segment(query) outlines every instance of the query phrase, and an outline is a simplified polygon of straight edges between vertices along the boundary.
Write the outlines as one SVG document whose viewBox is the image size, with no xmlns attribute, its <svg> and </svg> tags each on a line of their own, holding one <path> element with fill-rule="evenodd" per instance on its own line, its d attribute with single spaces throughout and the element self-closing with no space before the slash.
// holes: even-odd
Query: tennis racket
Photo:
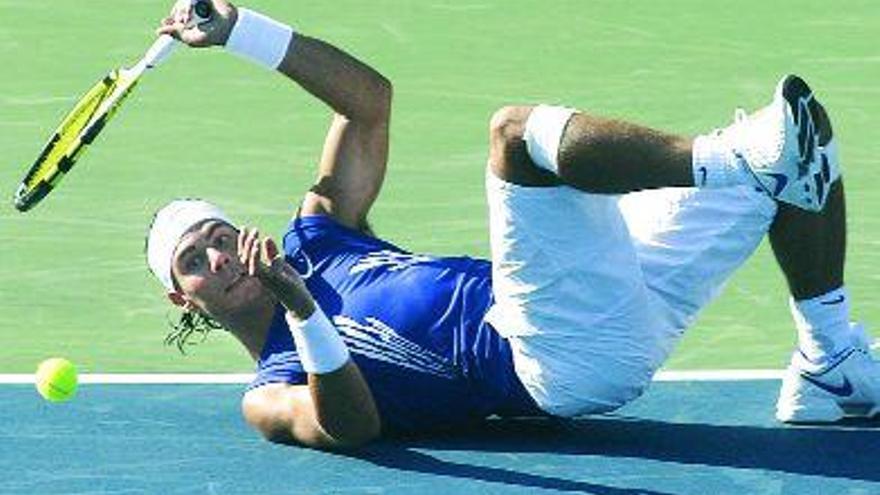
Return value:
<svg viewBox="0 0 880 495">
<path fill-rule="evenodd" d="M 21 212 L 27 211 L 44 199 L 71 169 L 85 150 L 96 138 L 139 82 L 141 76 L 149 69 L 156 67 L 171 54 L 177 42 L 170 35 L 161 35 L 146 52 L 142 59 L 130 68 L 121 68 L 113 70 L 89 89 L 62 121 L 28 172 L 14 195 L 14 206 Z M 209 21 L 212 12 L 210 4 L 205 0 L 195 0 L 193 4 L 193 22 L 197 25 Z"/>
</svg>

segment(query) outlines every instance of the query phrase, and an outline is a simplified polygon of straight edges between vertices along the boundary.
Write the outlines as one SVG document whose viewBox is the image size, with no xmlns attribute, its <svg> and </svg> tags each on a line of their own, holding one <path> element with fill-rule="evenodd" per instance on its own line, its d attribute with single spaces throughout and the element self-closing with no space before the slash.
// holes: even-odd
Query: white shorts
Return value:
<svg viewBox="0 0 880 495">
<path fill-rule="evenodd" d="M 541 408 L 552 415 L 570 416 L 611 411 L 639 396 L 674 347 L 686 326 L 693 322 L 699 310 L 718 294 L 724 282 L 756 249 L 771 223 L 777 207 L 772 200 L 748 187 L 717 189 L 664 189 L 617 196 L 587 194 L 566 186 L 541 188 L 519 186 L 502 181 L 488 171 L 486 181 L 489 212 L 495 302 L 486 320 L 511 343 L 517 375 Z"/>
</svg>

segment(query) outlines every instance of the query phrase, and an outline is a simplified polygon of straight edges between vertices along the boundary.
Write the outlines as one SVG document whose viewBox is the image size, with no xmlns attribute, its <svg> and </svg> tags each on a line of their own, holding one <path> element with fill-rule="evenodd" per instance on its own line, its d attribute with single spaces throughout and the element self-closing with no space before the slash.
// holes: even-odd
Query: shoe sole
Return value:
<svg viewBox="0 0 880 495">
<path fill-rule="evenodd" d="M 816 106 L 809 103 L 814 100 L 812 91 L 808 84 L 801 78 L 795 75 L 789 75 L 782 82 L 782 95 L 788 104 L 798 131 L 797 139 L 799 154 L 799 179 L 807 174 L 808 164 L 813 161 L 816 142 L 816 135 L 814 122 Z"/>
<path fill-rule="evenodd" d="M 830 143 L 832 133 L 828 119 L 808 84 L 799 76 L 789 75 L 781 83 L 781 94 L 787 103 L 797 129 L 797 138 L 799 159 L 798 166 L 798 183 L 802 184 L 805 201 L 811 209 L 818 211 L 824 205 L 832 177 L 828 153 L 817 153 L 818 148 Z M 799 180 L 809 176 L 806 181 Z M 825 142 L 819 142 L 824 138 Z"/>
<path fill-rule="evenodd" d="M 782 422 L 792 424 L 815 424 L 836 423 L 845 419 L 875 420 L 880 418 L 880 404 L 866 401 L 853 401 L 853 390 L 848 379 L 844 378 L 844 384 L 839 387 L 833 387 L 817 380 L 815 376 L 801 372 L 794 377 L 789 374 L 783 379 L 783 383 L 776 406 L 776 418 Z M 798 380 L 797 388 L 804 392 L 792 395 L 788 380 Z M 851 353 L 823 373 L 830 371 L 845 360 Z"/>
<path fill-rule="evenodd" d="M 847 405 L 843 406 L 835 404 L 825 404 L 823 409 L 816 410 L 814 409 L 803 412 L 797 411 L 781 410 L 777 409 L 776 415 L 776 419 L 782 423 L 796 425 L 816 425 L 840 423 L 845 421 L 858 420 L 875 422 L 880 420 L 880 406 L 862 405 Z"/>
</svg>

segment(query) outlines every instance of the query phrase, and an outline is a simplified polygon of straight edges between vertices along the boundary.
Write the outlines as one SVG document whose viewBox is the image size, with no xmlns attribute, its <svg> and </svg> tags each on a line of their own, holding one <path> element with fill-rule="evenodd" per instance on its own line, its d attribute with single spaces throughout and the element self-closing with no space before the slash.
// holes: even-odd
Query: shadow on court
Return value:
<svg viewBox="0 0 880 495">
<path fill-rule="evenodd" d="M 657 494 L 666 492 L 612 488 L 557 478 L 537 476 L 440 460 L 419 450 L 468 452 L 473 457 L 481 452 L 504 453 L 538 453 L 565 456 L 602 456 L 706 466 L 782 472 L 793 474 L 880 482 L 880 471 L 871 468 L 874 459 L 880 458 L 880 421 L 851 421 L 831 427 L 758 427 L 666 422 L 636 418 L 610 416 L 606 417 L 561 421 L 534 419 L 489 421 L 469 431 L 441 437 L 402 438 L 377 446 L 361 457 L 378 465 L 404 470 L 567 491 L 586 491 L 599 494 Z"/>
<path fill-rule="evenodd" d="M 782 493 L 834 495 L 880 493 L 880 472 L 873 467 L 880 456 L 880 423 L 866 422 L 817 427 L 783 427 L 772 418 L 772 408 L 778 381 L 658 383 L 642 398 L 620 410 L 617 415 L 561 421 L 547 419 L 489 420 L 459 432 L 383 440 L 351 456 L 267 443 L 245 425 L 239 409 L 242 385 L 84 385 L 75 401 L 55 406 L 41 401 L 31 385 L 0 386 L 0 493 L 257 493 L 261 494 L 320 493 L 378 495 L 587 493 L 597 495 L 747 494 Z"/>
<path fill-rule="evenodd" d="M 518 432 L 507 431 L 508 439 L 499 442 L 497 438 L 479 439 L 470 438 L 461 441 L 451 440 L 434 441 L 424 440 L 420 442 L 409 440 L 397 445 L 390 441 L 375 447 L 357 457 L 371 462 L 378 466 L 412 472 L 452 477 L 462 479 L 513 486 L 525 489 L 546 489 L 566 492 L 587 493 L 599 495 L 671 495 L 671 493 L 644 489 L 617 488 L 590 482 L 580 481 L 546 475 L 539 475 L 509 469 L 441 459 L 415 448 L 464 451 L 469 450 L 470 457 L 477 456 L 482 451 L 505 452 L 546 452 L 543 445 L 539 449 L 529 445 L 530 441 L 541 442 L 541 439 L 523 440 Z M 504 422 L 504 429 L 519 427 L 518 422 Z"/>
</svg>

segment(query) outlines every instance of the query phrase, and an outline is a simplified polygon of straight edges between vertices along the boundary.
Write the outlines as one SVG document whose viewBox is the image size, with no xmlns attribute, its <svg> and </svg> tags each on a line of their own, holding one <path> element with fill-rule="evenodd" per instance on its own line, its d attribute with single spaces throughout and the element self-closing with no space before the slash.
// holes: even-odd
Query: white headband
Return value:
<svg viewBox="0 0 880 495">
<path fill-rule="evenodd" d="M 147 261 L 152 272 L 169 291 L 174 291 L 171 271 L 173 254 L 181 238 L 193 227 L 207 220 L 221 220 L 231 225 L 232 223 L 222 210 L 210 203 L 200 200 L 186 199 L 172 201 L 157 212 L 150 228 L 147 241 Z"/>
</svg>

